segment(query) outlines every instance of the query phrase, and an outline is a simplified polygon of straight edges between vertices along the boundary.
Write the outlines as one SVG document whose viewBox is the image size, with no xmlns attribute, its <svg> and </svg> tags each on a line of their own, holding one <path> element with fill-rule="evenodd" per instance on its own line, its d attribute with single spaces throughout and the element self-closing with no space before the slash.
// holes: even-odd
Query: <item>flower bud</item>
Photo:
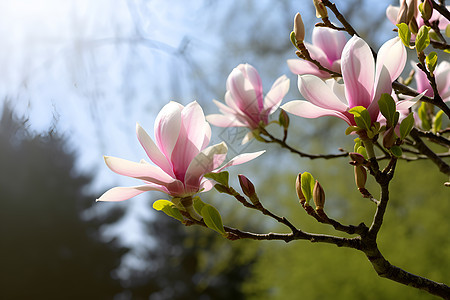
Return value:
<svg viewBox="0 0 450 300">
<path fill-rule="evenodd" d="M 415 18 L 412 18 L 409 22 L 409 28 L 412 34 L 417 34 L 419 29 L 417 22 Z"/>
<path fill-rule="evenodd" d="M 287 113 L 282 109 L 281 109 L 279 117 L 279 122 L 281 126 L 285 129 L 287 129 L 289 127 L 290 119 Z"/>
<path fill-rule="evenodd" d="M 354 152 L 350 153 L 349 154 L 350 158 L 352 159 L 352 163 L 350 164 L 357 166 L 363 165 L 367 163 L 367 161 L 362 154 Z"/>
<path fill-rule="evenodd" d="M 322 4 L 322 0 L 313 0 L 314 5 L 316 9 L 316 16 L 317 18 L 321 18 L 323 19 L 328 17 L 327 9 L 323 3 Z"/>
<path fill-rule="evenodd" d="M 431 0 L 425 0 L 422 5 L 422 17 L 424 20 L 428 20 L 431 18 L 433 11 L 433 5 Z"/>
<path fill-rule="evenodd" d="M 409 2 L 408 0 L 407 11 L 406 21 L 407 25 L 413 18 L 414 20 L 418 13 L 417 6 L 417 0 L 410 0 Z"/>
<path fill-rule="evenodd" d="M 295 34 L 295 36 L 297 43 L 301 43 L 304 41 L 305 33 L 305 29 L 300 13 L 297 13 L 294 18 L 294 26 L 293 30 Z"/>
<path fill-rule="evenodd" d="M 239 174 L 238 177 L 240 185 L 244 194 L 248 197 L 250 197 L 254 195 L 255 193 L 255 188 L 252 182 L 245 176 L 241 174 Z"/>
<path fill-rule="evenodd" d="M 391 127 L 385 131 L 383 138 L 383 147 L 387 149 L 390 149 L 394 144 L 396 140 L 396 135 L 393 127 Z"/>
<path fill-rule="evenodd" d="M 302 191 L 301 184 L 301 173 L 299 173 L 296 179 L 296 189 L 297 195 L 299 199 L 301 204 L 303 205 L 306 201 L 306 197 L 304 195 Z"/>
<path fill-rule="evenodd" d="M 355 182 L 359 190 L 364 189 L 365 189 L 365 184 L 367 180 L 367 173 L 366 169 L 362 166 L 355 166 L 354 170 L 355 176 Z"/>
<path fill-rule="evenodd" d="M 316 180 L 313 191 L 313 198 L 316 208 L 316 210 L 323 210 L 325 202 L 325 193 L 322 187 L 318 181 Z"/>
<path fill-rule="evenodd" d="M 408 7 L 406 1 L 407 0 L 403 0 L 401 4 L 397 15 L 396 24 L 405 23 L 407 24 L 407 19 Z"/>
</svg>

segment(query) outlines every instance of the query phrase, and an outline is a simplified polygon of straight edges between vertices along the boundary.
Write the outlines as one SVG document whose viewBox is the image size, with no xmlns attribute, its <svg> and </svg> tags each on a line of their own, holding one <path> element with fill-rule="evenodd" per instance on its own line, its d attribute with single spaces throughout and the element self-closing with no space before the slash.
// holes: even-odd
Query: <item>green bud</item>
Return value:
<svg viewBox="0 0 450 300">
<path fill-rule="evenodd" d="M 282 109 L 281 109 L 279 117 L 279 122 L 281 126 L 285 129 L 287 129 L 289 127 L 290 119 L 287 113 Z"/>
<path fill-rule="evenodd" d="M 430 19 L 432 15 L 433 11 L 433 5 L 431 1 L 429 0 L 425 0 L 422 4 L 422 12 L 421 10 L 422 17 L 425 21 Z"/>
</svg>

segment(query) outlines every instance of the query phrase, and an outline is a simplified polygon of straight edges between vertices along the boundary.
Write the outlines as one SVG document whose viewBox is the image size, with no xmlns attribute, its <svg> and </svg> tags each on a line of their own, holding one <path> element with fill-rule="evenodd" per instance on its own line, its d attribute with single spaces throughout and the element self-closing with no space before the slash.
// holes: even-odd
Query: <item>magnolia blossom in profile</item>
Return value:
<svg viewBox="0 0 450 300">
<path fill-rule="evenodd" d="M 400 9 L 401 5 L 404 0 L 399 0 L 399 6 L 395 6 L 389 5 L 386 10 L 386 16 L 395 26 L 398 22 Z M 424 21 L 419 11 L 418 6 L 423 2 L 415 0 L 406 0 L 406 6 L 409 7 L 412 5 L 416 7 L 410 9 L 412 10 L 417 23 L 418 27 L 419 28 L 424 25 Z M 450 22 L 436 10 L 433 10 L 431 17 L 429 20 L 430 23 L 435 21 L 439 21 L 439 29 L 444 30 Z M 447 10 L 450 10 L 450 6 L 446 6 Z"/>
<path fill-rule="evenodd" d="M 383 93 L 392 94 L 392 83 L 401 73 L 406 63 L 407 55 L 406 50 L 401 41 L 398 37 L 389 40 L 379 49 L 376 64 L 370 48 L 365 41 L 355 35 L 348 41 L 343 50 L 341 60 L 343 84 L 338 83 L 332 79 L 324 81 L 313 75 L 300 75 L 298 79 L 298 87 L 300 92 L 307 101 L 301 100 L 291 101 L 281 107 L 288 112 L 306 118 L 315 118 L 325 116 L 335 116 L 344 120 L 350 125 L 356 125 L 352 114 L 347 111 L 355 106 L 363 106 L 369 111 L 372 122 L 376 121 L 379 114 L 378 101 Z"/>
<path fill-rule="evenodd" d="M 450 101 L 450 64 L 448 61 L 444 61 L 437 65 L 437 66 L 433 73 L 436 81 L 437 89 L 443 101 Z M 412 63 L 412 66 L 415 71 L 414 79 L 415 79 L 417 86 L 417 91 L 420 93 L 425 92 L 425 95 L 434 98 L 434 93 L 425 73 L 417 67 L 416 63 Z"/>
<path fill-rule="evenodd" d="M 212 124 L 219 127 L 246 127 L 252 130 L 258 128 L 261 121 L 266 125 L 269 123 L 269 115 L 273 113 L 279 106 L 283 98 L 288 92 L 290 81 L 284 74 L 276 80 L 267 94 L 263 98 L 262 84 L 261 79 L 256 69 L 252 66 L 248 64 L 240 64 L 229 74 L 226 84 L 225 104 L 213 99 L 213 101 L 218 107 L 222 114 L 213 114 L 207 116 L 207 120 Z"/>
<path fill-rule="evenodd" d="M 147 191 L 158 191 L 163 192 L 173 197 L 184 197 L 191 196 L 197 193 L 211 189 L 214 183 L 202 176 L 207 173 L 220 171 L 227 167 L 244 163 L 261 155 L 264 151 L 242 154 L 235 157 L 220 168 L 226 157 L 227 147 L 224 142 L 207 147 L 210 141 L 211 133 L 210 125 L 206 121 L 202 108 L 195 101 L 185 106 L 175 102 L 170 102 L 162 108 L 155 121 L 155 143 L 140 125 L 136 124 L 136 131 L 138 139 L 149 158 L 155 165 L 149 163 L 143 160 L 139 163 L 105 155 L 105 161 L 108 167 L 116 173 L 142 180 L 144 184 L 131 187 L 115 187 L 104 193 L 97 201 L 120 201 L 128 199 Z"/>
<path fill-rule="evenodd" d="M 347 40 L 344 32 L 324 27 L 314 27 L 312 35 L 312 44 L 306 43 L 305 44 L 312 58 L 318 61 L 323 67 L 339 73 L 341 72 L 341 55 Z M 295 74 L 301 75 L 306 74 L 311 74 L 324 79 L 330 78 L 330 74 L 327 72 L 319 70 L 316 65 L 308 61 L 301 59 L 288 59 L 287 63 L 291 71 Z"/>
</svg>

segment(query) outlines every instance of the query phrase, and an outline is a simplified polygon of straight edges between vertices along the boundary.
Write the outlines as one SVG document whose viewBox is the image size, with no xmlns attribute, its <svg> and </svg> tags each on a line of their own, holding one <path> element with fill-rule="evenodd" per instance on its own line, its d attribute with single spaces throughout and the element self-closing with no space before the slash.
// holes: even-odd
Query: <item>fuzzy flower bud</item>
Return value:
<svg viewBox="0 0 450 300">
<path fill-rule="evenodd" d="M 305 33 L 305 29 L 300 13 L 297 13 L 294 18 L 294 26 L 293 30 L 295 34 L 295 36 L 297 43 L 301 43 L 304 41 Z"/>
<path fill-rule="evenodd" d="M 301 173 L 299 173 L 296 179 L 296 189 L 297 195 L 299 199 L 301 204 L 304 204 L 306 202 L 306 198 L 303 193 L 302 191 L 301 184 Z"/>
<path fill-rule="evenodd" d="M 417 34 L 419 29 L 418 24 L 415 18 L 412 18 L 409 22 L 409 28 L 411 32 L 411 33 L 416 34 Z"/>
<path fill-rule="evenodd" d="M 289 127 L 290 119 L 287 113 L 282 109 L 280 110 L 279 121 L 280 125 L 285 129 L 287 129 Z"/>
<path fill-rule="evenodd" d="M 352 160 L 351 164 L 357 166 L 363 165 L 363 164 L 367 163 L 367 161 L 362 154 L 354 152 L 350 153 L 349 154 L 349 155 Z"/>
<path fill-rule="evenodd" d="M 431 18 L 433 11 L 433 5 L 431 1 L 432 0 L 426 0 L 423 2 L 422 17 L 425 20 L 429 20 Z"/>
<path fill-rule="evenodd" d="M 393 127 L 391 127 L 385 131 L 383 138 L 383 147 L 387 149 L 390 149 L 394 144 L 396 140 L 396 136 Z"/>
<path fill-rule="evenodd" d="M 322 0 L 313 0 L 314 5 L 316 9 L 316 16 L 317 18 L 321 18 L 323 19 L 328 17 L 328 14 L 327 9 L 323 3 L 322 4 Z"/>
<path fill-rule="evenodd" d="M 409 1 L 408 2 L 407 11 L 406 22 L 408 23 L 417 16 L 418 12 L 417 7 L 417 0 L 411 0 Z"/>
<path fill-rule="evenodd" d="M 325 193 L 322 187 L 318 181 L 316 180 L 313 191 L 313 198 L 316 208 L 316 210 L 323 210 L 325 202 Z"/>
<path fill-rule="evenodd" d="M 260 203 L 255 191 L 255 188 L 252 182 L 245 176 L 241 174 L 238 175 L 239 182 L 243 192 L 251 201 L 254 205 L 260 205 Z"/>
<path fill-rule="evenodd" d="M 355 174 L 355 182 L 359 190 L 364 189 L 365 189 L 365 184 L 367 180 L 367 173 L 366 169 L 362 166 L 355 166 L 355 170 L 354 168 Z"/>
<path fill-rule="evenodd" d="M 397 15 L 396 24 L 405 23 L 407 24 L 408 6 L 406 2 L 406 0 L 403 0 L 401 4 Z"/>
</svg>

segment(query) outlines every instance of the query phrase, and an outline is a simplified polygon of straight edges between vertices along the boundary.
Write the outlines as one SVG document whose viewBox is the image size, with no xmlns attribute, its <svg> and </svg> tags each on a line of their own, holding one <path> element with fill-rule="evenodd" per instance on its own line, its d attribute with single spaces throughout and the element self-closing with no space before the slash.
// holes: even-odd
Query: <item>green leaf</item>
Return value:
<svg viewBox="0 0 450 300">
<path fill-rule="evenodd" d="M 313 194 L 313 190 L 315 183 L 315 181 L 313 177 L 310 173 L 306 172 L 303 172 L 301 176 L 301 188 L 302 192 L 306 199 L 306 203 L 310 203 L 309 202 L 311 199 Z"/>
<path fill-rule="evenodd" d="M 437 63 L 437 61 L 438 57 L 436 52 L 432 51 L 426 57 L 426 62 L 427 68 L 431 74 L 432 73 L 433 73 L 436 67 Z"/>
<path fill-rule="evenodd" d="M 364 156 L 365 159 L 368 159 L 367 151 L 366 151 L 365 147 L 361 146 L 359 146 L 356 151 L 358 153 Z"/>
<path fill-rule="evenodd" d="M 409 134 L 411 130 L 414 125 L 414 120 L 413 113 L 411 113 L 401 122 L 400 127 L 400 139 L 404 140 L 403 139 Z M 401 157 L 401 154 L 400 155 Z"/>
<path fill-rule="evenodd" d="M 215 173 L 213 172 L 205 174 L 204 177 L 211 179 L 227 187 L 229 186 L 229 175 L 228 171 L 222 171 L 224 172 Z"/>
<path fill-rule="evenodd" d="M 435 133 L 442 129 L 442 124 L 443 112 L 444 111 L 440 110 L 439 111 L 435 116 L 433 119 L 433 124 L 432 131 Z"/>
<path fill-rule="evenodd" d="M 201 212 L 203 208 L 203 207 L 207 204 L 203 202 L 200 197 L 197 196 L 193 198 L 193 206 L 197 213 L 201 215 Z"/>
<path fill-rule="evenodd" d="M 350 133 L 360 130 L 360 128 L 356 126 L 348 126 L 345 132 L 346 135 L 352 134 Z"/>
<path fill-rule="evenodd" d="M 204 221 L 208 228 L 212 229 L 223 235 L 227 234 L 226 233 L 224 229 L 221 216 L 217 209 L 210 205 L 209 204 L 205 204 L 202 209 L 201 212 L 201 217 L 202 215 Z"/>
<path fill-rule="evenodd" d="M 155 210 L 162 211 L 167 214 L 167 215 L 176 219 L 182 222 L 184 219 L 182 215 L 176 206 L 172 202 L 167 200 L 161 199 L 162 200 L 158 200 L 153 203 L 153 207 Z"/>
<path fill-rule="evenodd" d="M 446 28 L 445 29 L 445 35 L 450 38 L 450 24 L 447 24 Z M 448 50 L 447 48 L 446 50 Z"/>
<path fill-rule="evenodd" d="M 231 194 L 228 187 L 225 186 L 220 184 L 216 184 L 215 186 L 214 184 L 214 188 L 220 193 Z"/>
<path fill-rule="evenodd" d="M 426 104 L 427 103 L 423 102 L 422 103 L 418 110 L 419 119 L 420 119 L 422 123 L 421 125 L 422 129 L 426 130 L 430 130 L 431 128 L 430 121 L 429 123 L 428 116 L 426 110 Z"/>
<path fill-rule="evenodd" d="M 290 39 L 292 44 L 297 48 L 297 41 L 295 37 L 295 33 L 293 30 L 290 35 Z"/>
<path fill-rule="evenodd" d="M 400 116 L 400 114 L 397 110 L 394 115 L 394 119 L 393 126 L 394 128 L 397 124 Z"/>
<path fill-rule="evenodd" d="M 357 106 L 350 109 L 349 112 L 354 115 L 354 118 L 357 125 L 362 129 L 369 130 L 371 126 L 371 120 L 370 115 L 367 109 L 362 106 Z"/>
<path fill-rule="evenodd" d="M 410 47 L 410 45 L 411 33 L 407 24 L 403 23 L 395 25 L 398 27 L 398 34 L 403 43 L 406 47 Z"/>
<path fill-rule="evenodd" d="M 419 30 L 418 34 L 416 36 L 415 44 L 417 53 L 423 52 L 428 46 L 430 43 L 429 33 L 430 27 L 426 26 L 422 26 Z"/>
<path fill-rule="evenodd" d="M 399 146 L 395 145 L 391 147 L 390 150 L 393 155 L 397 157 L 401 157 L 402 155 L 402 150 Z"/>
<path fill-rule="evenodd" d="M 357 152 L 357 150 L 361 145 L 362 147 L 361 139 L 359 138 L 355 138 L 354 141 L 355 143 L 354 148 L 354 152 Z"/>
<path fill-rule="evenodd" d="M 394 117 L 396 110 L 396 105 L 394 100 L 391 95 L 387 94 L 388 93 L 383 93 L 378 101 L 379 108 L 382 115 L 386 118 L 388 126 L 393 127 L 394 125 Z"/>
</svg>

